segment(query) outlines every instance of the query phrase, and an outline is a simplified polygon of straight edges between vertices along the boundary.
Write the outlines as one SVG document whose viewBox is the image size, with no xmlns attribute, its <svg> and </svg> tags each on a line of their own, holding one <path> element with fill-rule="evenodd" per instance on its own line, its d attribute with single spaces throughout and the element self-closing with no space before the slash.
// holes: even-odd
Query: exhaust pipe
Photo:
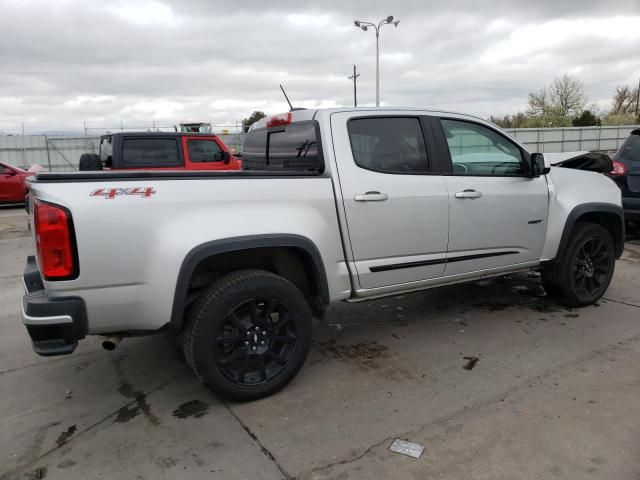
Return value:
<svg viewBox="0 0 640 480">
<path fill-rule="evenodd" d="M 108 351 L 114 351 L 121 341 L 123 337 L 121 336 L 108 336 L 103 340 L 102 345 L 103 348 Z"/>
</svg>

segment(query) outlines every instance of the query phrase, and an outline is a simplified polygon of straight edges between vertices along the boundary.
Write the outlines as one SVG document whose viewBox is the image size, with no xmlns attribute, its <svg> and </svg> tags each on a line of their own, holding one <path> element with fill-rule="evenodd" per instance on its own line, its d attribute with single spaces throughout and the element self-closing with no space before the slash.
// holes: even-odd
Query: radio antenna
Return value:
<svg viewBox="0 0 640 480">
<path fill-rule="evenodd" d="M 284 96 L 290 108 L 290 111 L 293 111 L 294 109 L 283 87 L 281 83 L 280 85 L 280 89 L 281 89 Z"/>
</svg>

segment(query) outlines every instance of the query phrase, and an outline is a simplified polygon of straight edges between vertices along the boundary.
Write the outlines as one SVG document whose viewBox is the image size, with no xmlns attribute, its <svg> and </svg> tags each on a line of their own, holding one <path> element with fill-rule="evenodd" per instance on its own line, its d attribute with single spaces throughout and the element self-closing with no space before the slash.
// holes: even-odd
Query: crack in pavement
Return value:
<svg viewBox="0 0 640 480">
<path fill-rule="evenodd" d="M 75 359 L 93 354 L 98 354 L 102 352 L 98 352 L 90 351 L 91 352 L 75 353 L 72 358 L 68 358 L 70 357 L 55 359 L 51 359 L 45 362 L 31 364 L 0 371 L 0 376 L 12 373 L 26 369 L 42 366 L 51 366 L 49 365 L 67 361 L 68 362 L 73 362 Z"/>
<path fill-rule="evenodd" d="M 619 300 L 612 299 L 610 298 L 602 297 L 603 300 L 610 301 L 615 303 L 622 304 L 628 306 L 630 306 L 636 308 L 640 308 L 640 305 L 637 305 L 626 302 Z"/>
<path fill-rule="evenodd" d="M 21 278 L 22 276 L 22 274 L 18 274 L 14 275 L 0 275 L 0 280 L 9 279 L 17 278 Z"/>
<path fill-rule="evenodd" d="M 429 427 L 444 424 L 457 417 L 467 415 L 496 405 L 505 402 L 507 397 L 520 390 L 526 391 L 533 385 L 539 386 L 543 384 L 545 379 L 554 375 L 562 374 L 566 370 L 574 366 L 580 365 L 592 359 L 611 353 L 621 351 L 630 344 L 640 342 L 640 334 L 609 345 L 601 349 L 596 349 L 583 356 L 545 370 L 539 375 L 526 379 L 498 394 L 492 395 L 483 401 L 471 407 L 464 406 L 450 413 L 441 416 L 427 422 L 415 430 L 407 431 L 387 437 L 371 445 L 357 455 L 330 463 L 301 473 L 297 478 L 303 480 L 311 478 L 313 474 L 327 470 L 333 467 L 352 463 L 359 460 L 372 450 L 396 438 L 407 438 L 421 434 Z"/>
<path fill-rule="evenodd" d="M 20 472 L 33 466 L 34 464 L 50 454 L 61 448 L 74 444 L 78 439 L 118 414 L 121 409 L 137 403 L 137 400 L 133 400 L 117 410 L 107 415 L 80 431 L 67 441 L 59 445 L 53 447 L 26 463 L 18 466 L 12 470 L 5 473 L 0 476 L 0 480 L 11 480 L 12 476 Z M 177 378 L 179 374 L 175 374 L 165 381 L 143 394 L 147 396 L 160 390 L 165 387 Z"/>
<path fill-rule="evenodd" d="M 23 452 L 18 461 L 27 463 L 31 462 L 33 458 L 37 458 L 41 447 L 47 433 L 50 429 L 61 424 L 57 421 L 55 422 L 50 422 L 39 428 L 29 447 Z"/>
<path fill-rule="evenodd" d="M 252 439 L 260 449 L 263 454 L 275 465 L 283 476 L 284 479 L 291 479 L 296 478 L 290 476 L 286 470 L 276 458 L 274 454 L 268 450 L 268 448 L 262 443 L 254 432 L 250 428 L 246 423 L 242 421 L 238 415 L 234 412 L 226 401 L 221 401 L 232 416 L 238 423 L 241 427 Z"/>
</svg>

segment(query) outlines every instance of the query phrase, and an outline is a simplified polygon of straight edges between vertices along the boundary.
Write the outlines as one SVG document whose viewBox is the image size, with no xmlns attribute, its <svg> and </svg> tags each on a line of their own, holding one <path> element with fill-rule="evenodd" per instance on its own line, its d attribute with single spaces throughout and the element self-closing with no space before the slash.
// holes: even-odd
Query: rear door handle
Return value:
<svg viewBox="0 0 640 480">
<path fill-rule="evenodd" d="M 384 193 L 381 193 L 377 191 L 370 191 L 363 194 L 359 194 L 354 196 L 354 200 L 360 202 L 376 202 L 385 201 L 388 199 L 388 195 Z"/>
<path fill-rule="evenodd" d="M 482 195 L 482 193 L 472 189 L 465 189 L 464 191 L 458 192 L 455 193 L 455 198 L 467 199 L 471 199 L 480 198 Z"/>
</svg>

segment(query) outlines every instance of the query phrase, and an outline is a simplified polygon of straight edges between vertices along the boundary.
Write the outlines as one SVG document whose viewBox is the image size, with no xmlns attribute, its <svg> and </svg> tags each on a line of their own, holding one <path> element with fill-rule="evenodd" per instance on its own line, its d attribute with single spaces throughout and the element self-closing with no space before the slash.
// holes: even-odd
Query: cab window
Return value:
<svg viewBox="0 0 640 480">
<path fill-rule="evenodd" d="M 191 162 L 195 163 L 223 161 L 223 157 L 222 150 L 215 140 L 196 140 L 190 139 L 187 143 L 189 158 Z"/>
<path fill-rule="evenodd" d="M 463 175 L 494 175 L 499 176 L 518 175 L 525 174 L 521 148 L 503 136 L 491 129 L 482 125 L 464 121 L 442 119 L 441 122 L 447 142 L 452 162 L 453 173 Z"/>
<path fill-rule="evenodd" d="M 324 167 L 320 146 L 318 140 L 316 122 L 306 121 L 267 129 L 263 128 L 250 131 L 245 138 L 242 155 L 244 169 L 252 170 L 316 171 L 321 173 Z"/>
<path fill-rule="evenodd" d="M 356 118 L 349 121 L 348 128 L 352 151 L 355 163 L 362 168 L 382 173 L 397 174 L 410 174 L 425 173 L 429 171 L 429 167 L 424 138 L 419 119 L 414 117 L 379 117 L 375 118 Z"/>
<path fill-rule="evenodd" d="M 160 166 L 175 166 L 180 164 L 180 160 L 178 144 L 176 138 L 125 138 L 122 143 L 122 160 L 123 164 L 128 165 L 143 166 L 147 165 Z"/>
</svg>

